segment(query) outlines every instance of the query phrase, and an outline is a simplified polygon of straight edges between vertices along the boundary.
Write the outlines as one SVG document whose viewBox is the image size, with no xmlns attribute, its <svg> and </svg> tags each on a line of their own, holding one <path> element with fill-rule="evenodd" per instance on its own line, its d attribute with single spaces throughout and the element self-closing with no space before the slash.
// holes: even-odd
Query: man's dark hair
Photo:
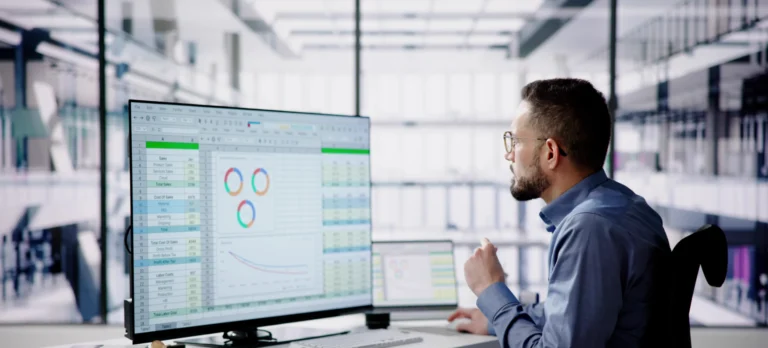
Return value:
<svg viewBox="0 0 768 348">
<path fill-rule="evenodd" d="M 575 164 L 586 169 L 595 170 L 602 168 L 606 158 L 611 135 L 611 116 L 604 96 L 587 81 L 579 79 L 567 78 L 532 81 L 523 88 L 521 98 L 529 103 L 531 108 L 531 127 L 543 137 L 555 139 Z"/>
</svg>

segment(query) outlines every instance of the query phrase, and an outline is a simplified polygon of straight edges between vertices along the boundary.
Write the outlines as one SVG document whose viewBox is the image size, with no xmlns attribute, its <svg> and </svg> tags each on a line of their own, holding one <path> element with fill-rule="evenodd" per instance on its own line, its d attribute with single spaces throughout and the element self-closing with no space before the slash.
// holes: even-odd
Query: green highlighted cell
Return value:
<svg viewBox="0 0 768 348">
<path fill-rule="evenodd" d="M 452 286 L 456 283 L 454 278 L 435 278 L 437 279 L 432 279 L 432 282 L 431 282 L 433 286 L 439 286 L 441 285 Z"/>
<path fill-rule="evenodd" d="M 180 309 L 168 310 L 152 312 L 150 317 L 153 319 L 169 317 L 174 316 L 185 315 L 189 312 L 186 308 L 182 308 Z"/>
<path fill-rule="evenodd" d="M 199 183 L 195 181 L 171 180 L 164 181 L 147 181 L 147 187 L 154 187 L 177 188 L 188 188 L 186 187 L 194 188 L 199 186 Z"/>
<path fill-rule="evenodd" d="M 356 149 L 334 148 L 322 148 L 322 153 L 329 154 L 357 154 L 359 155 L 370 154 L 370 150 L 368 149 Z"/>
<path fill-rule="evenodd" d="M 166 142 L 146 141 L 146 149 L 167 149 L 190 150 L 199 150 L 199 143 L 188 143 L 170 142 Z"/>
</svg>

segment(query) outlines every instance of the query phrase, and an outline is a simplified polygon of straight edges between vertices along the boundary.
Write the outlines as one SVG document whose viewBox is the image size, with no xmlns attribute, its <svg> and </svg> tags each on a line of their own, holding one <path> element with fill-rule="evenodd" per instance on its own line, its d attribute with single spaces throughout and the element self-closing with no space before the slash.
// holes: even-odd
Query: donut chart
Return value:
<svg viewBox="0 0 768 348">
<path fill-rule="evenodd" d="M 242 175 L 239 169 L 232 167 L 227 170 L 227 171 L 224 177 L 224 183 L 226 192 L 231 196 L 236 196 L 241 192 L 243 188 L 243 184 L 244 180 Z M 229 176 L 233 173 L 234 173 L 238 176 L 240 181 L 239 185 L 237 189 L 233 191 L 229 186 L 228 182 Z"/>
<path fill-rule="evenodd" d="M 256 216 L 256 211 L 254 206 L 252 202 L 248 200 L 242 200 L 238 206 L 237 213 L 237 218 L 238 222 L 242 228 L 250 228 L 253 224 L 255 220 Z M 243 221 L 242 217 L 243 213 L 243 207 L 246 205 L 250 207 L 251 213 L 251 218 L 247 223 Z"/>
<path fill-rule="evenodd" d="M 245 186 L 242 168 L 242 164 L 232 163 L 227 163 L 221 167 L 226 169 L 224 177 L 224 187 L 226 194 L 227 205 L 236 209 L 235 213 L 238 225 L 245 229 L 250 228 L 255 225 L 257 205 L 262 204 L 269 204 L 269 201 L 264 201 L 264 197 L 270 189 L 270 178 L 267 171 L 264 167 L 257 167 L 252 173 L 250 185 L 253 190 L 253 194 L 242 191 Z M 271 209 L 262 210 L 260 205 L 260 212 L 267 215 L 262 215 L 261 219 L 267 218 L 267 221 L 262 221 L 257 225 L 261 227 L 273 225 L 269 222 Z M 245 168 L 246 175 L 251 168 Z M 236 225 L 232 224 L 230 229 L 235 228 L 236 230 Z"/>
<path fill-rule="evenodd" d="M 264 168 L 259 168 L 254 171 L 252 176 L 251 181 L 252 188 L 255 194 L 259 196 L 264 196 L 268 192 L 270 185 L 270 178 L 267 172 Z M 264 176 L 266 181 L 264 187 L 258 188 L 255 183 L 256 176 L 261 174 Z"/>
</svg>

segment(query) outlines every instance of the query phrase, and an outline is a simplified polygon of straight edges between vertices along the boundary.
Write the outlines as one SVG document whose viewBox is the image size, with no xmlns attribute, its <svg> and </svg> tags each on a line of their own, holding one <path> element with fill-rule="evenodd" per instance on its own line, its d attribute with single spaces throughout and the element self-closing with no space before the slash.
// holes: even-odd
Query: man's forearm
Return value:
<svg viewBox="0 0 768 348">
<path fill-rule="evenodd" d="M 530 308 L 534 312 L 544 312 L 536 307 L 539 306 L 523 306 L 511 292 L 503 283 L 496 283 L 484 291 L 478 298 L 478 306 L 484 314 L 489 319 L 489 332 L 498 337 L 502 348 L 526 345 L 533 347 L 541 335 L 541 329 L 534 320 L 525 310 Z M 513 324 L 517 327 L 514 331 L 510 330 Z"/>
</svg>

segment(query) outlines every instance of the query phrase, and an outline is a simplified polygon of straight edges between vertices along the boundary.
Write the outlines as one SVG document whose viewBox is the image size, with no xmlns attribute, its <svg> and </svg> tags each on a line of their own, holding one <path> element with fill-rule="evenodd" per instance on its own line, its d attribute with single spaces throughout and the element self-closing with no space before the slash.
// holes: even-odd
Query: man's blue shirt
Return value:
<svg viewBox="0 0 768 348">
<path fill-rule="evenodd" d="M 655 334 L 649 326 L 655 318 L 663 316 L 666 283 L 662 282 L 665 265 L 671 253 L 669 243 L 659 215 L 639 196 L 626 187 L 612 180 L 602 170 L 586 178 L 542 209 L 539 215 L 553 234 L 549 250 L 549 281 L 547 299 L 543 304 L 524 307 L 503 283 L 495 283 L 481 293 L 477 301 L 478 307 L 489 320 L 489 331 L 498 337 L 502 347 L 618 347 L 627 348 L 648 346 L 653 341 L 647 336 Z"/>
</svg>

